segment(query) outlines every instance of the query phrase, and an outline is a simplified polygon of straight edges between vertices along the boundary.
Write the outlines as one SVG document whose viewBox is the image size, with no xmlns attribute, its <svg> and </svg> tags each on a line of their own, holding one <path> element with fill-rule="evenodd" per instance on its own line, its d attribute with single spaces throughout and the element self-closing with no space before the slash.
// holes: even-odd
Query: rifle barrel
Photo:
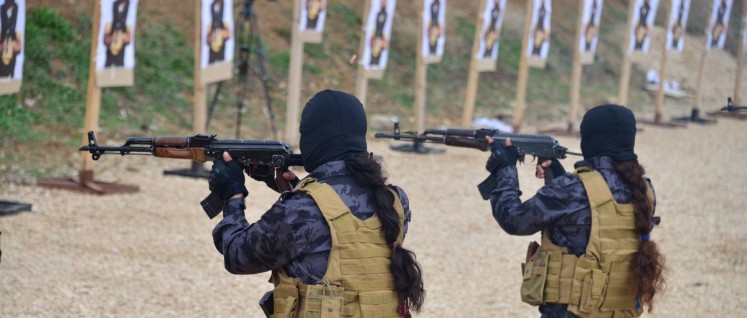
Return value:
<svg viewBox="0 0 747 318">
<path fill-rule="evenodd" d="M 440 137 L 423 135 L 411 134 L 386 133 L 383 132 L 375 132 L 375 138 L 389 138 L 397 140 L 406 140 L 426 142 L 428 141 L 435 142 L 444 143 L 446 137 Z"/>
</svg>

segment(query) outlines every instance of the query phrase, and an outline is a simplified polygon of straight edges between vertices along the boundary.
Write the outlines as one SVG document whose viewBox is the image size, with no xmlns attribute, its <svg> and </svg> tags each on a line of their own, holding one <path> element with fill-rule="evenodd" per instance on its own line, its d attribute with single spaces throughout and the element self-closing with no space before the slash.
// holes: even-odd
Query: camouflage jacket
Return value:
<svg viewBox="0 0 747 318">
<path fill-rule="evenodd" d="M 514 235 L 531 235 L 548 228 L 551 241 L 556 245 L 567 248 L 569 252 L 578 256 L 584 254 L 589 240 L 591 225 L 591 216 L 590 205 L 583 184 L 575 174 L 569 173 L 557 177 L 550 183 L 544 186 L 530 199 L 521 203 L 517 170 L 514 165 L 500 169 L 496 174 L 498 185 L 491 193 L 490 199 L 494 218 L 505 232 Z M 575 168 L 586 166 L 601 173 L 617 202 L 628 203 L 632 200 L 630 190 L 620 175 L 615 172 L 612 159 L 604 155 L 575 163 Z M 539 307 L 543 317 L 575 317 L 575 315 L 566 312 L 566 305 L 547 304 Z"/>
<path fill-rule="evenodd" d="M 255 274 L 283 267 L 289 276 L 299 278 L 306 284 L 315 284 L 321 280 L 326 272 L 331 242 L 330 230 L 318 206 L 308 194 L 301 192 L 285 192 L 256 223 L 249 224 L 244 215 L 243 199 L 231 199 L 225 207 L 223 220 L 217 224 L 212 233 L 215 246 L 224 257 L 225 268 L 232 274 Z M 370 193 L 354 180 L 343 161 L 326 162 L 307 176 L 328 184 L 335 190 L 357 218 L 364 220 L 374 215 L 375 211 Z M 410 220 L 409 202 L 406 195 L 401 188 L 395 187 L 405 210 L 405 234 Z"/>
</svg>

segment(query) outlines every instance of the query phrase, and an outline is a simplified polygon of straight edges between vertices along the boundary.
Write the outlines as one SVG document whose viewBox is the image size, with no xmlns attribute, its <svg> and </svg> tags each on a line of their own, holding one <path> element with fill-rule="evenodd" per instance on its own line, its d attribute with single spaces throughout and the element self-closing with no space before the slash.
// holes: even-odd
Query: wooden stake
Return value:
<svg viewBox="0 0 747 318">
<path fill-rule="evenodd" d="M 127 185 L 121 185 L 113 183 L 99 182 L 94 182 L 93 164 L 93 160 L 90 153 L 86 152 L 81 152 L 82 163 L 79 172 L 77 181 L 67 178 L 63 179 L 57 178 L 45 178 L 37 181 L 37 185 L 44 187 L 73 190 L 91 193 L 102 194 L 128 192 L 135 192 L 139 190 L 139 186 Z M 97 131 L 100 112 L 101 89 L 97 85 L 95 77 L 96 69 L 96 58 L 98 46 L 101 17 L 101 11 L 100 0 L 95 0 L 94 5 L 91 48 L 89 64 L 89 76 L 87 87 L 86 107 L 84 121 L 84 125 L 83 144 L 88 144 L 88 131 Z"/>
<path fill-rule="evenodd" d="M 298 146 L 299 105 L 300 101 L 303 60 L 303 49 L 304 45 L 301 39 L 299 29 L 301 4 L 299 0 L 294 0 L 294 5 L 291 40 L 291 51 L 289 77 L 287 107 L 285 129 L 285 141 L 289 146 L 294 147 Z"/>
<path fill-rule="evenodd" d="M 479 78 L 479 73 L 477 69 L 477 64 L 478 60 L 477 57 L 481 36 L 481 32 L 486 21 L 484 21 L 483 16 L 486 6 L 487 0 L 482 0 L 479 11 L 479 18 L 476 27 L 472 50 L 470 67 L 468 77 L 465 100 L 462 119 L 461 126 L 466 128 L 471 126 L 474 114 L 474 108 Z"/>
<path fill-rule="evenodd" d="M 88 131 L 98 131 L 98 122 L 100 115 L 100 109 L 101 89 L 97 87 L 95 79 L 96 67 L 96 59 L 99 40 L 101 13 L 100 0 L 94 0 L 94 14 L 89 67 L 89 76 L 87 86 L 87 90 L 86 107 L 84 121 L 83 141 L 82 144 L 88 144 Z M 82 151 L 81 156 L 82 161 L 81 168 L 79 175 L 81 184 L 92 183 L 93 175 L 93 160 L 90 153 Z"/>
<path fill-rule="evenodd" d="M 484 21 L 483 16 L 486 6 L 487 0 L 482 0 L 479 11 L 479 17 L 474 36 L 472 52 L 465 99 L 461 124 L 462 127 L 470 127 L 474 114 L 474 108 L 479 78 L 479 73 L 477 69 L 477 65 L 478 61 L 477 57 L 481 36 L 481 32 L 486 21 Z"/>
<path fill-rule="evenodd" d="M 699 108 L 700 104 L 701 93 L 702 85 L 702 80 L 704 71 L 704 67 L 708 51 L 704 47 L 702 53 L 698 69 L 698 73 L 696 83 L 696 87 L 695 94 L 693 100 L 693 104 L 694 108 Z"/>
<path fill-rule="evenodd" d="M 664 84 L 666 75 L 667 57 L 667 53 L 666 33 L 665 36 L 662 47 L 662 56 L 660 65 L 659 76 L 659 80 L 655 102 L 655 112 L 654 123 L 659 124 L 661 120 L 662 114 L 662 110 L 664 102 L 665 97 L 664 88 Z M 670 10 L 676 10 L 671 4 L 671 0 L 670 1 Z M 668 18 L 666 24 L 668 30 L 669 24 Z"/>
<path fill-rule="evenodd" d="M 368 18 L 371 4 L 371 0 L 367 0 L 364 5 L 362 30 L 361 41 L 358 52 L 359 52 L 359 56 L 357 60 L 358 64 L 357 69 L 356 86 L 355 95 L 364 106 L 365 108 L 366 104 L 368 81 L 367 71 L 362 63 L 367 40 L 367 34 Z"/>
<path fill-rule="evenodd" d="M 579 18 L 577 24 L 573 53 L 573 61 L 571 73 L 571 85 L 570 98 L 569 113 L 567 121 L 567 131 L 570 132 L 574 130 L 579 104 L 580 96 L 580 90 L 582 74 L 582 67 L 580 45 L 582 29 L 583 29 L 583 16 L 585 0 L 579 0 Z"/>
<path fill-rule="evenodd" d="M 418 0 L 420 3 L 418 12 L 419 16 L 416 61 L 415 88 L 414 105 L 416 120 L 416 126 L 417 132 L 422 133 L 425 129 L 425 106 L 426 104 L 425 99 L 426 91 L 427 69 L 422 52 L 423 39 L 423 27 L 424 19 L 423 14 L 424 4 L 424 0 Z"/>
<path fill-rule="evenodd" d="M 526 52 L 528 45 L 528 40 L 534 1 L 532 0 L 527 0 L 523 37 L 522 41 L 518 80 L 517 86 L 515 106 L 513 118 L 513 132 L 518 133 L 520 129 L 525 101 L 528 75 L 528 65 Z"/>
<path fill-rule="evenodd" d="M 741 105 L 740 100 L 741 81 L 743 64 L 744 64 L 745 46 L 744 40 L 745 34 L 743 33 L 739 40 L 740 43 L 737 56 L 737 62 L 735 84 L 733 96 L 733 104 L 737 106 Z M 743 3 L 743 13 L 741 17 L 741 25 L 744 26 L 745 21 L 743 20 L 747 19 L 747 3 Z M 741 31 L 747 33 L 747 27 Z"/>
<path fill-rule="evenodd" d="M 625 43 L 623 46 L 623 57 L 619 90 L 618 105 L 626 106 L 627 102 L 631 71 L 631 60 L 629 48 L 632 35 L 632 31 L 631 24 L 633 20 L 635 5 L 636 0 L 630 0 L 629 2 L 627 28 L 625 39 Z"/>
<path fill-rule="evenodd" d="M 195 0 L 195 18 L 194 51 L 194 68 L 193 115 L 193 132 L 196 134 L 206 133 L 206 120 L 207 116 L 206 109 L 205 84 L 202 83 L 202 70 L 201 63 L 202 59 L 201 55 L 202 41 L 202 13 L 201 0 Z"/>
</svg>

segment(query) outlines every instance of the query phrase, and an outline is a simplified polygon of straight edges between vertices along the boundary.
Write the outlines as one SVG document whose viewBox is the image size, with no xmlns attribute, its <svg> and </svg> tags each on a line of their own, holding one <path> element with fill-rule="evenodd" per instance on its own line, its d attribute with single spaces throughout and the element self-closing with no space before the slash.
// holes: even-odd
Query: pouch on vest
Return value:
<svg viewBox="0 0 747 318">
<path fill-rule="evenodd" d="M 605 289 L 607 282 L 607 275 L 599 269 L 592 269 L 584 278 L 582 288 L 579 309 L 582 312 L 590 312 L 595 308 L 599 307 L 599 301 L 603 299 Z"/>
<path fill-rule="evenodd" d="M 280 292 L 277 287 L 273 292 L 273 318 L 296 318 L 296 308 L 298 304 L 298 293 L 296 288 L 283 288 L 287 286 L 282 286 L 280 287 L 284 289 Z M 282 312 L 279 310 L 282 309 Z"/>
<path fill-rule="evenodd" d="M 548 259 L 549 255 L 545 253 L 535 253 L 530 262 L 522 265 L 523 275 L 523 280 L 521 286 L 521 297 L 522 301 L 531 305 L 539 305 L 543 303 L 544 290 L 548 266 Z"/>
<path fill-rule="evenodd" d="M 300 309 L 303 311 L 303 317 L 339 318 L 341 318 L 344 301 L 344 288 L 327 284 L 321 285 L 310 285 L 306 286 L 306 293 L 302 297 L 302 305 Z"/>
</svg>

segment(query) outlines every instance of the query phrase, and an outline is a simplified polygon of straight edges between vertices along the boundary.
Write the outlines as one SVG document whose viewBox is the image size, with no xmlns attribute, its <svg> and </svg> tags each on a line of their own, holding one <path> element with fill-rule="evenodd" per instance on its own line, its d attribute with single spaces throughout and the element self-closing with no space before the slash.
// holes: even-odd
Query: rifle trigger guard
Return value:
<svg viewBox="0 0 747 318">
<path fill-rule="evenodd" d="M 283 156 L 279 155 L 273 155 L 272 160 L 272 166 L 275 168 L 279 168 L 283 166 L 285 162 L 285 158 Z"/>
</svg>

